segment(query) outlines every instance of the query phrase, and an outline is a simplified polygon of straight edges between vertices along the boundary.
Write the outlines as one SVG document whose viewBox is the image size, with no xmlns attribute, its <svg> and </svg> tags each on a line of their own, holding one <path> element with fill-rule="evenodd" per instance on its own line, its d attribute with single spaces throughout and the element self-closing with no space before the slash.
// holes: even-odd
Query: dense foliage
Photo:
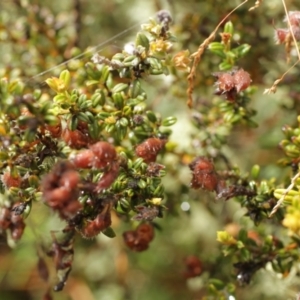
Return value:
<svg viewBox="0 0 300 300">
<path fill-rule="evenodd" d="M 287 1 L 290 11 L 284 19 L 285 10 L 280 1 L 225 3 L 221 1 L 188 1 L 168 5 L 168 10 L 158 1 L 144 3 L 155 13 L 138 21 L 135 17 L 146 10 L 138 1 L 111 1 L 95 7 L 92 1 L 17 1 L 0 2 L 0 36 L 2 51 L 0 65 L 0 288 L 3 299 L 200 299 L 295 299 L 298 292 L 300 232 L 300 171 L 299 88 L 297 84 L 297 65 L 285 73 L 300 57 L 297 43 L 300 38 L 300 12 Z M 94 46 L 98 40 L 105 42 Z"/>
</svg>

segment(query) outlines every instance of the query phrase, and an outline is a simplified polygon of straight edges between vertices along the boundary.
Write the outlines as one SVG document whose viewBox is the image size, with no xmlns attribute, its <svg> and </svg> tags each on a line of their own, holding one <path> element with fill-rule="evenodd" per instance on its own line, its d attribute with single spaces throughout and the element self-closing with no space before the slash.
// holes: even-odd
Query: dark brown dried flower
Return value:
<svg viewBox="0 0 300 300">
<path fill-rule="evenodd" d="M 138 206 L 134 208 L 139 212 L 131 219 L 133 219 L 139 221 L 151 221 L 157 217 L 159 216 L 159 208 L 156 206 L 152 206 L 148 207 L 144 206 Z"/>
</svg>

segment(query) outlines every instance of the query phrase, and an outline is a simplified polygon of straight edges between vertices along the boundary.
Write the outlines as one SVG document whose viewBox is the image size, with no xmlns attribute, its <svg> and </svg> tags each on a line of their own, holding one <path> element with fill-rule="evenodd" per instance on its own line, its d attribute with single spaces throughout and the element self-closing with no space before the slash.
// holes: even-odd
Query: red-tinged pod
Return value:
<svg viewBox="0 0 300 300">
<path fill-rule="evenodd" d="M 97 236 L 100 232 L 108 228 L 111 224 L 111 215 L 110 211 L 111 209 L 111 205 L 106 205 L 99 215 L 97 215 L 95 219 L 90 221 L 86 221 L 82 228 L 80 229 L 80 233 L 86 238 L 93 238 Z"/>
<path fill-rule="evenodd" d="M 97 185 L 95 189 L 95 191 L 99 193 L 105 189 L 109 188 L 113 183 L 118 176 L 119 174 L 119 164 L 116 160 L 115 162 L 111 163 L 110 169 L 104 172 Z"/>
<path fill-rule="evenodd" d="M 72 161 L 77 168 L 90 168 L 93 166 L 95 158 L 95 155 L 93 151 L 89 149 L 85 149 L 76 154 L 73 158 Z"/>
<path fill-rule="evenodd" d="M 275 29 L 275 33 L 274 37 L 276 45 L 277 44 L 284 44 L 289 33 L 289 30 L 288 29 L 278 28 L 279 29 Z"/>
<path fill-rule="evenodd" d="M 43 180 L 42 179 L 41 189 L 43 196 L 44 202 L 48 205 L 53 209 L 58 212 L 63 219 L 67 219 L 71 218 L 80 210 L 81 206 L 80 202 L 78 200 L 79 194 L 79 190 L 77 186 L 80 180 L 79 173 L 75 170 L 75 166 L 71 163 L 67 161 L 61 161 L 56 164 L 51 172 L 45 176 Z"/>
<path fill-rule="evenodd" d="M 141 223 L 136 230 L 138 234 L 139 238 L 139 239 L 147 241 L 148 243 L 153 240 L 154 236 L 154 229 L 152 225 L 147 223 Z"/>
<path fill-rule="evenodd" d="M 59 181 L 59 186 L 63 187 L 68 191 L 76 189 L 80 180 L 80 177 L 77 171 L 73 170 L 67 170 L 61 177 Z"/>
<path fill-rule="evenodd" d="M 70 219 L 74 217 L 77 213 L 77 212 L 81 210 L 82 206 L 80 202 L 76 200 L 78 199 L 76 198 L 77 199 L 66 203 L 62 208 L 57 210 L 59 215 L 62 219 Z"/>
<path fill-rule="evenodd" d="M 157 138 L 149 138 L 143 142 L 136 147 L 135 151 L 137 156 L 141 157 L 147 163 L 155 162 L 156 158 L 159 153 L 164 147 L 166 143 L 166 140 L 161 139 Z"/>
<path fill-rule="evenodd" d="M 15 176 L 12 176 L 11 172 L 7 171 L 1 176 L 1 179 L 3 183 L 6 188 L 16 187 L 20 187 L 22 180 L 20 176 L 19 175 Z"/>
<path fill-rule="evenodd" d="M 98 168 L 104 168 L 112 162 L 117 159 L 117 154 L 114 146 L 107 142 L 103 141 L 94 144 L 90 146 L 90 150 L 94 153 L 94 156 L 93 167 Z"/>
<path fill-rule="evenodd" d="M 186 257 L 185 261 L 186 269 L 184 276 L 186 278 L 192 278 L 201 275 L 203 268 L 202 269 L 202 264 L 198 257 L 197 257 L 193 255 Z"/>
<path fill-rule="evenodd" d="M 144 250 L 148 249 L 149 245 L 154 236 L 154 233 L 153 226 L 149 224 L 141 224 L 136 230 L 132 230 L 124 232 L 123 234 L 123 238 L 126 245 L 132 250 L 138 252 L 144 251 Z"/>
<path fill-rule="evenodd" d="M 251 82 L 250 74 L 242 69 L 236 71 L 233 76 L 235 88 L 238 93 L 246 89 L 250 86 Z"/>
<path fill-rule="evenodd" d="M 218 91 L 221 93 L 225 93 L 231 90 L 235 87 L 235 85 L 233 77 L 230 73 L 216 73 L 215 76 L 217 76 L 217 80 L 218 79 L 216 83 Z"/>
<path fill-rule="evenodd" d="M 193 175 L 191 183 L 191 187 L 197 189 L 197 188 L 201 188 L 210 191 L 217 191 L 218 184 L 219 180 L 218 175 L 216 172 L 213 164 L 208 158 L 204 157 L 197 157 L 189 166 L 192 171 L 192 175 Z"/>
<path fill-rule="evenodd" d="M 78 130 L 71 131 L 69 128 L 65 128 L 67 129 L 64 129 L 61 135 L 62 138 L 69 147 L 73 149 L 80 149 L 88 146 L 90 140 L 89 136 L 85 134 Z"/>
<path fill-rule="evenodd" d="M 45 128 L 50 134 L 53 138 L 57 138 L 61 136 L 62 132 L 62 127 L 60 119 L 59 120 L 58 124 L 54 125 L 45 125 Z"/>
</svg>

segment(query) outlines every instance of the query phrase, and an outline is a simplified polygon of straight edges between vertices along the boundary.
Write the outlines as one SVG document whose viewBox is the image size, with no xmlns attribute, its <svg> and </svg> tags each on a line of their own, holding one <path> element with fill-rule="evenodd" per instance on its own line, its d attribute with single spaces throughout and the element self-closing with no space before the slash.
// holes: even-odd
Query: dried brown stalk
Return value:
<svg viewBox="0 0 300 300">
<path fill-rule="evenodd" d="M 194 60 L 192 65 L 191 70 L 187 78 L 188 82 L 188 86 L 187 93 L 188 97 L 187 104 L 189 108 L 192 108 L 193 100 L 192 96 L 194 88 L 194 82 L 196 75 L 196 71 L 197 67 L 200 62 L 203 53 L 208 46 L 215 38 L 215 36 L 218 30 L 223 23 L 230 15 L 247 2 L 249 1 L 247 0 L 246 0 L 240 4 L 236 7 L 222 19 L 214 30 L 205 41 L 201 44 L 196 52 L 191 55 L 191 56 Z"/>
</svg>

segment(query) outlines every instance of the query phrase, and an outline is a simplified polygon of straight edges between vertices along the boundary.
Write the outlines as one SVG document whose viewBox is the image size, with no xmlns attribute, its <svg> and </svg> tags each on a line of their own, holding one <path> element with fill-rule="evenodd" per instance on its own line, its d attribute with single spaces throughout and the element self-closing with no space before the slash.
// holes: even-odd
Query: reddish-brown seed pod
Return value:
<svg viewBox="0 0 300 300">
<path fill-rule="evenodd" d="M 74 170 L 67 170 L 61 177 L 59 181 L 59 186 L 64 187 L 65 189 L 70 191 L 71 190 L 76 189 L 80 179 L 78 172 Z"/>
<path fill-rule="evenodd" d="M 208 158 L 204 157 L 197 157 L 189 166 L 193 173 L 192 172 L 193 176 L 191 183 L 191 187 L 196 189 L 199 188 L 205 189 L 209 191 L 217 191 L 218 184 L 219 180 L 218 175 L 215 170 L 213 164 Z"/>
<path fill-rule="evenodd" d="M 93 167 L 98 168 L 104 168 L 109 164 L 116 159 L 117 155 L 116 151 L 114 146 L 109 143 L 104 141 L 100 141 L 90 146 L 90 149 L 94 154 L 95 155 L 93 163 Z"/>
<path fill-rule="evenodd" d="M 244 69 L 239 69 L 241 70 L 236 71 L 233 76 L 234 81 L 234 85 L 236 90 L 238 93 L 243 90 L 247 89 L 250 85 L 251 83 L 251 79 L 249 73 L 243 70 Z"/>
<path fill-rule="evenodd" d="M 275 33 L 274 37 L 276 45 L 277 44 L 281 44 L 285 43 L 286 39 L 288 35 L 289 31 L 288 29 L 278 28 L 279 29 L 275 29 Z"/>
<path fill-rule="evenodd" d="M 54 138 L 57 138 L 61 136 L 62 132 L 62 128 L 61 121 L 59 117 L 57 117 L 57 124 L 53 125 L 46 124 L 45 127 L 46 130 L 49 131 L 50 135 Z"/>
<path fill-rule="evenodd" d="M 223 93 L 227 92 L 231 90 L 235 87 L 235 85 L 233 77 L 230 73 L 217 73 L 216 72 L 215 77 L 216 75 L 218 80 L 217 80 L 216 84 L 219 92 Z"/>
<path fill-rule="evenodd" d="M 202 272 L 202 264 L 198 257 L 197 257 L 193 255 L 186 257 L 185 261 L 186 269 L 186 270 L 184 274 L 185 278 L 191 278 L 199 276 Z"/>
<path fill-rule="evenodd" d="M 80 232 L 84 237 L 89 238 L 93 238 L 99 234 L 102 231 L 108 228 L 111 224 L 111 215 L 110 211 L 111 209 L 111 205 L 109 204 L 104 207 L 100 214 L 98 214 L 94 220 L 87 220 L 84 224 L 82 228 L 81 227 Z"/>
<path fill-rule="evenodd" d="M 75 149 L 80 149 L 88 146 L 88 145 L 90 141 L 89 137 L 87 135 L 76 129 L 77 130 L 72 131 L 68 128 L 65 128 L 62 133 L 61 136 L 62 138 L 69 147 Z"/>
<path fill-rule="evenodd" d="M 61 218 L 68 219 L 74 216 L 79 209 L 80 211 L 81 205 L 79 201 L 78 203 L 79 191 L 77 186 L 80 180 L 79 173 L 73 168 L 75 168 L 73 164 L 67 161 L 61 161 L 56 164 L 53 169 L 49 174 L 45 176 L 42 182 L 41 186 L 44 202 L 48 204 L 50 207 L 58 212 Z"/>
<path fill-rule="evenodd" d="M 136 230 L 138 234 L 139 238 L 139 239 L 147 241 L 148 243 L 153 240 L 154 236 L 154 231 L 153 226 L 147 223 L 141 223 Z"/>
<path fill-rule="evenodd" d="M 95 155 L 92 150 L 88 149 L 85 149 L 76 154 L 72 159 L 72 161 L 77 168 L 91 168 L 93 165 L 95 159 Z"/>
<path fill-rule="evenodd" d="M 155 162 L 157 157 L 158 153 L 162 150 L 166 143 L 166 140 L 157 138 L 149 138 L 143 142 L 136 147 L 135 151 L 137 156 L 141 157 L 146 163 Z"/>
<path fill-rule="evenodd" d="M 99 193 L 100 192 L 105 189 L 109 188 L 118 176 L 119 174 L 119 164 L 116 160 L 115 162 L 112 162 L 110 166 L 110 169 L 104 172 L 97 185 L 95 189 L 95 191 Z"/>
<path fill-rule="evenodd" d="M 134 251 L 139 252 L 146 250 L 149 246 L 149 244 L 153 238 L 154 237 L 154 233 L 153 226 L 149 224 L 142 224 L 135 230 L 127 231 L 123 233 L 123 238 L 125 243 L 130 249 Z"/>
<path fill-rule="evenodd" d="M 7 171 L 6 172 L 5 171 L 1 177 L 1 179 L 3 183 L 6 188 L 16 187 L 20 187 L 22 181 L 20 176 L 19 175 L 15 176 L 12 176 L 11 172 Z"/>
</svg>

